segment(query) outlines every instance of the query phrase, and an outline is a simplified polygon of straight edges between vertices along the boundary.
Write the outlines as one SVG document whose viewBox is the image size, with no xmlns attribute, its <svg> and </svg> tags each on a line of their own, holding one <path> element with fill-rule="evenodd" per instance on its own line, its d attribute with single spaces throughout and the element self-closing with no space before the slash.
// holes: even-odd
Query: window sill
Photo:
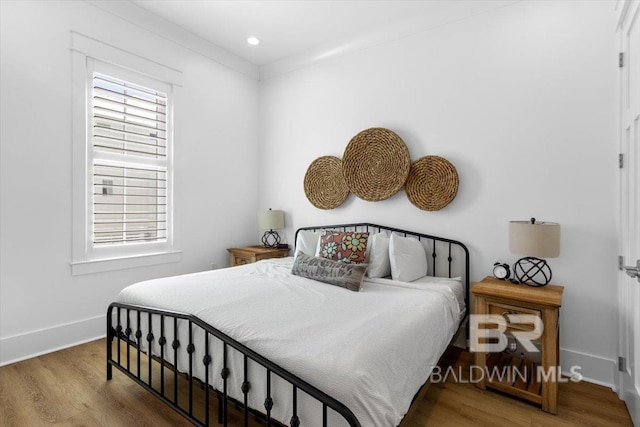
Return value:
<svg viewBox="0 0 640 427">
<path fill-rule="evenodd" d="M 72 276 L 90 274 L 132 268 L 142 267 L 175 262 L 179 262 L 182 257 L 182 251 L 174 251 L 170 252 L 131 256 L 125 257 L 75 262 L 71 262 L 71 272 Z"/>
</svg>

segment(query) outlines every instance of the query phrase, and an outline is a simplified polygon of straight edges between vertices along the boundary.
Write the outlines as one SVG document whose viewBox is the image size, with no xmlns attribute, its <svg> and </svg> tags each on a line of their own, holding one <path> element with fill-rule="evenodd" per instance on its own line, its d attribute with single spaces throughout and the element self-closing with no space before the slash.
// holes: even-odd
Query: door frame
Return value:
<svg viewBox="0 0 640 427">
<path fill-rule="evenodd" d="M 623 65 L 618 73 L 619 117 L 618 131 L 619 151 L 623 156 L 624 167 L 620 170 L 618 186 L 619 192 L 619 253 L 623 258 L 624 265 L 633 265 L 637 261 L 629 256 L 633 239 L 626 237 L 630 241 L 625 245 L 625 237 L 632 231 L 628 228 L 632 219 L 628 217 L 630 210 L 628 204 L 635 202 L 635 209 L 638 210 L 638 200 L 625 200 L 625 195 L 630 193 L 630 188 L 636 192 L 640 188 L 640 184 L 633 182 L 632 167 L 636 174 L 640 174 L 640 156 L 638 143 L 632 148 L 633 141 L 627 140 L 625 130 L 629 120 L 627 115 L 631 109 L 625 106 L 626 96 L 630 93 L 629 82 L 631 78 L 629 59 L 636 55 L 640 56 L 640 47 L 636 47 L 633 53 L 630 53 L 626 40 L 626 31 L 633 25 L 640 26 L 640 0 L 625 0 L 618 2 L 618 17 L 616 30 L 619 35 L 619 52 L 624 52 Z M 640 315 L 636 304 L 640 306 L 640 286 L 621 269 L 618 275 L 617 285 L 619 306 L 618 311 L 618 335 L 617 355 L 626 359 L 625 367 L 620 365 L 621 358 L 616 361 L 614 375 L 614 387 L 619 397 L 625 401 L 632 420 L 636 425 L 640 426 L 640 363 L 634 363 L 640 359 Z M 630 100 L 630 105 L 640 109 L 640 99 Z M 636 127 L 631 136 L 637 140 L 640 127 Z M 632 110 L 633 118 L 638 113 Z M 633 299 L 639 300 L 632 304 Z"/>
</svg>

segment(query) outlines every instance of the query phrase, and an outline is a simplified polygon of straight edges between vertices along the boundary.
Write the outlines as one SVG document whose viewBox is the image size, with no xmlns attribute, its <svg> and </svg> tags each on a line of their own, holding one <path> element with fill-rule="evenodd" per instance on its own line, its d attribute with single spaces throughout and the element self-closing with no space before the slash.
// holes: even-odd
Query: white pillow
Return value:
<svg viewBox="0 0 640 427">
<path fill-rule="evenodd" d="M 369 266 L 367 272 L 367 276 L 373 278 L 382 278 L 391 275 L 391 271 L 389 253 L 390 238 L 385 233 L 378 233 L 370 236 L 367 245 L 367 260 L 365 261 Z"/>
<path fill-rule="evenodd" d="M 314 256 L 316 255 L 318 245 L 320 236 L 320 232 L 308 230 L 300 230 L 297 235 L 294 255 L 294 259 L 301 252 L 307 255 Z"/>
<path fill-rule="evenodd" d="M 405 282 L 409 282 L 427 275 L 428 266 L 426 252 L 424 247 L 421 242 L 416 239 L 408 238 L 392 234 L 390 239 L 389 252 L 391 272 L 392 279 Z"/>
</svg>

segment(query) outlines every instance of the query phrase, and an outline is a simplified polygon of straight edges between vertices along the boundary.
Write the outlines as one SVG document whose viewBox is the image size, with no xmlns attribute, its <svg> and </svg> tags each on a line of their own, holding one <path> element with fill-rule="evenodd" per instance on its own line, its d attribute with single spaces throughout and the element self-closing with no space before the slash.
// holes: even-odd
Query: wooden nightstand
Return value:
<svg viewBox="0 0 640 427">
<path fill-rule="evenodd" d="M 559 309 L 562 303 L 563 287 L 554 285 L 536 288 L 523 285 L 515 285 L 489 276 L 471 288 L 475 298 L 474 314 L 495 314 L 505 316 L 509 314 L 522 314 L 535 315 L 542 320 L 543 330 L 542 335 L 532 342 L 541 350 L 539 361 L 517 350 L 512 352 L 508 349 L 502 352 L 493 353 L 475 352 L 475 365 L 486 368 L 483 377 L 475 384 L 482 389 L 489 387 L 502 391 L 542 405 L 542 410 L 555 414 L 557 410 L 557 394 L 560 375 L 559 356 Z M 505 333 L 513 343 L 513 331 L 532 331 L 535 326 L 531 323 L 515 323 L 507 321 L 507 329 Z M 509 371 L 517 375 L 488 378 L 487 372 L 491 372 L 496 366 L 499 373 L 506 367 L 516 368 Z"/>
<path fill-rule="evenodd" d="M 239 248 L 229 248 L 228 250 L 230 254 L 230 265 L 235 266 L 254 263 L 260 260 L 274 258 L 280 258 L 288 256 L 289 250 L 288 248 L 283 249 L 273 248 L 269 248 L 259 245 L 254 246 L 250 246 Z"/>
</svg>

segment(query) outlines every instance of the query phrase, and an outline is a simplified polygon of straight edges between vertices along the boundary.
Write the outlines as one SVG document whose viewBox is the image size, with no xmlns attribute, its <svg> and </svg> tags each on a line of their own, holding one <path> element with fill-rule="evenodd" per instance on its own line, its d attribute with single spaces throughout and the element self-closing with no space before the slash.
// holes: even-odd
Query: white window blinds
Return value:
<svg viewBox="0 0 640 427">
<path fill-rule="evenodd" d="M 91 143 L 92 149 L 93 205 L 92 219 L 94 247 L 137 242 L 158 242 L 167 240 L 168 232 L 168 134 L 168 97 L 165 93 L 99 73 L 93 73 L 92 86 L 92 134 Z"/>
</svg>

